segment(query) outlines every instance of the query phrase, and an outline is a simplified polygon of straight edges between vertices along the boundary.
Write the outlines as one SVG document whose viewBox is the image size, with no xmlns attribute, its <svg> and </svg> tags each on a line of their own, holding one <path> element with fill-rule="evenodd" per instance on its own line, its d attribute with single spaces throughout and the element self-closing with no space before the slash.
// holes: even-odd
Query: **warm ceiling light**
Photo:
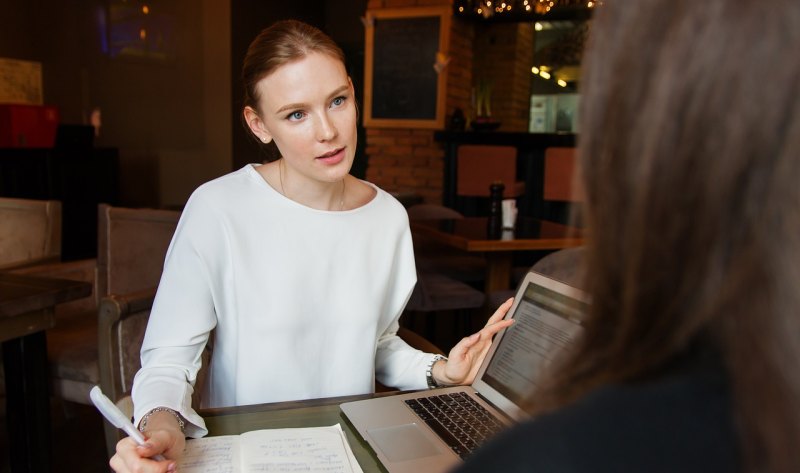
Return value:
<svg viewBox="0 0 800 473">
<path fill-rule="evenodd" d="M 539 22 L 535 22 L 535 30 L 538 31 L 542 31 L 543 29 L 543 25 Z"/>
<path fill-rule="evenodd" d="M 146 15 L 149 14 L 149 7 L 147 5 L 143 5 L 142 8 L 142 13 Z"/>
<path fill-rule="evenodd" d="M 566 87 L 567 86 L 567 82 L 562 79 L 558 79 L 557 82 L 558 85 L 562 87 Z"/>
<path fill-rule="evenodd" d="M 542 71 L 539 72 L 540 77 L 544 78 L 545 79 L 550 79 L 551 75 L 547 72 L 542 70 Z"/>
<path fill-rule="evenodd" d="M 534 66 L 534 67 L 531 68 L 531 72 L 534 74 L 539 74 L 540 70 L 540 69 Z"/>
</svg>

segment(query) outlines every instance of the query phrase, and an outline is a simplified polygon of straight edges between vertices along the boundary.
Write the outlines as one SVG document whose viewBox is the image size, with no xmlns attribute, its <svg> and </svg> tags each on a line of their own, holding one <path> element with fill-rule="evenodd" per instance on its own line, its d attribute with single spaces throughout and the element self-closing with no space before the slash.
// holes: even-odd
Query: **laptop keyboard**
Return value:
<svg viewBox="0 0 800 473">
<path fill-rule="evenodd" d="M 496 417 L 464 392 L 458 392 L 408 400 L 404 401 L 414 412 L 444 440 L 453 451 L 463 459 L 488 438 L 501 430 L 505 426 Z"/>
</svg>

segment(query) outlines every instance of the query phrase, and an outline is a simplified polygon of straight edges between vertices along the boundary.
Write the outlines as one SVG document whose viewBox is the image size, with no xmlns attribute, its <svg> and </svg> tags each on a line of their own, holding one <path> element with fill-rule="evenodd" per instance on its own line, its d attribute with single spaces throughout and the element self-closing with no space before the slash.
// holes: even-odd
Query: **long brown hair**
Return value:
<svg viewBox="0 0 800 473">
<path fill-rule="evenodd" d="M 243 62 L 242 73 L 242 82 L 244 91 L 243 106 L 251 108 L 257 112 L 262 113 L 259 107 L 259 97 L 257 83 L 283 65 L 300 60 L 311 53 L 317 53 L 324 54 L 345 63 L 345 57 L 343 51 L 330 37 L 314 26 L 295 20 L 283 20 L 275 23 L 263 30 L 250 44 Z M 267 161 L 273 161 L 281 157 L 273 141 L 264 145 L 267 156 Z M 252 132 L 242 116 L 242 122 L 248 133 Z M 253 134 L 256 141 L 261 142 Z"/>
<path fill-rule="evenodd" d="M 537 400 L 543 411 L 567 404 L 603 384 L 630 380 L 650 374 L 697 342 L 713 345 L 721 353 L 730 377 L 736 421 L 747 471 L 800 472 L 800 251 L 800 3 L 796 0 L 607 0 L 595 13 L 583 65 L 579 150 L 587 201 L 584 215 L 588 231 L 586 283 L 593 300 L 584 335 L 551 376 L 549 386 Z"/>
</svg>

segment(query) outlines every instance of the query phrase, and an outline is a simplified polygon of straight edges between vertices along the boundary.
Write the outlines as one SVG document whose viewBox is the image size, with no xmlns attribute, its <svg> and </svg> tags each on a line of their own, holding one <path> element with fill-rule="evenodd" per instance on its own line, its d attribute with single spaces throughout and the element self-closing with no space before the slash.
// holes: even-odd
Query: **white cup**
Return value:
<svg viewBox="0 0 800 473">
<path fill-rule="evenodd" d="M 504 199 L 502 202 L 502 229 L 513 229 L 515 226 L 517 216 L 516 199 Z"/>
</svg>

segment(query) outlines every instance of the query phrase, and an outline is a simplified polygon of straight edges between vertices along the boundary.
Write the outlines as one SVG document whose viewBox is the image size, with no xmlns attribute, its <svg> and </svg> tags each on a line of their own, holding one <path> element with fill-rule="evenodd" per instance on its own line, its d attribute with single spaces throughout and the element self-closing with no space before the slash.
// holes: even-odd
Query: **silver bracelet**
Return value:
<svg viewBox="0 0 800 473">
<path fill-rule="evenodd" d="M 180 414 L 176 411 L 172 409 L 165 407 L 157 407 L 152 409 L 145 414 L 140 421 L 138 430 L 141 432 L 145 431 L 149 417 L 153 414 L 157 412 L 167 412 L 173 415 L 176 419 L 180 428 L 181 432 L 184 432 L 185 423 Z"/>
<path fill-rule="evenodd" d="M 447 361 L 446 357 L 442 355 L 436 354 L 429 363 L 426 368 L 426 378 L 427 384 L 429 389 L 439 388 L 440 386 L 436 381 L 433 375 L 433 367 L 435 363 L 441 360 Z"/>
</svg>

